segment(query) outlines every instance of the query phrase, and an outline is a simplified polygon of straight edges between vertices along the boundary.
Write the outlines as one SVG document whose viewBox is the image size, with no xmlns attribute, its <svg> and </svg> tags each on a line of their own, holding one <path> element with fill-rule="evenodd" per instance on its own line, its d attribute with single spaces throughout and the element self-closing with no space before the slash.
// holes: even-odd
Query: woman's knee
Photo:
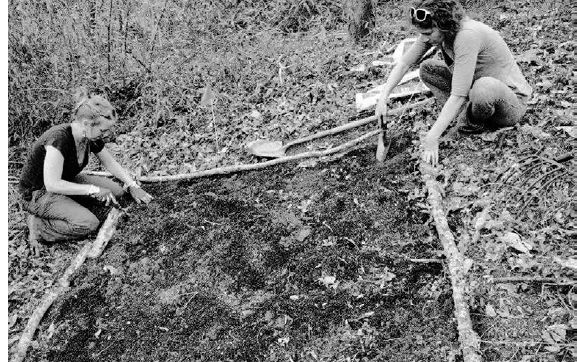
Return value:
<svg viewBox="0 0 577 362">
<path fill-rule="evenodd" d="M 449 93 L 451 88 L 451 83 L 452 75 L 450 71 L 446 65 L 442 62 L 438 60 L 432 59 L 427 59 L 420 64 L 419 71 L 419 76 L 421 80 L 426 86 L 439 92 Z"/>
<path fill-rule="evenodd" d="M 100 224 L 100 220 L 93 214 L 91 213 L 83 216 L 83 218 L 70 221 L 71 227 L 74 231 L 74 232 L 80 236 L 89 234 L 96 231 Z"/>
<path fill-rule="evenodd" d="M 503 84 L 498 80 L 494 78 L 490 77 L 481 77 L 474 82 L 472 87 L 469 93 L 469 99 L 474 103 L 492 103 L 498 95 L 500 89 Z"/>
<path fill-rule="evenodd" d="M 98 229 L 100 222 L 92 213 L 90 216 L 78 217 L 66 219 L 51 219 L 39 218 L 38 227 L 38 231 L 41 239 L 49 243 L 53 242 L 71 240 L 82 238 L 94 232 Z"/>
<path fill-rule="evenodd" d="M 491 123 L 495 126 L 509 126 L 517 123 L 526 110 L 526 106 L 520 102 L 518 98 L 512 90 L 505 84 L 499 80 L 491 77 L 482 77 L 475 81 L 470 91 L 469 96 L 472 108 L 472 115 L 476 120 L 480 120 Z"/>
<path fill-rule="evenodd" d="M 489 119 L 495 112 L 495 107 L 497 84 L 499 81 L 490 77 L 482 77 L 475 81 L 469 93 L 469 98 L 471 107 L 470 112 L 474 119 L 483 121 Z"/>
</svg>

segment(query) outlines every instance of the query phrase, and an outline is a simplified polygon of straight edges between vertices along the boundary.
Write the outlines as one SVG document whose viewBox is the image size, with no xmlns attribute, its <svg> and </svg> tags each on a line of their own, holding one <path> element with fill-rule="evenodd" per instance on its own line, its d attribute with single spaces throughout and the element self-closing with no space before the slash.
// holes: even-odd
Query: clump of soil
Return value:
<svg viewBox="0 0 577 362">
<path fill-rule="evenodd" d="M 320 163 L 313 167 L 298 167 L 294 164 L 224 177 L 155 185 L 150 188 L 156 199 L 150 206 L 133 209 L 100 259 L 89 263 L 75 280 L 73 290 L 47 316 L 39 333 L 39 347 L 30 353 L 32 360 L 68 361 L 181 361 L 185 360 L 230 361 L 342 360 L 445 361 L 457 348 L 457 333 L 453 321 L 450 288 L 439 263 L 415 263 L 410 258 L 432 258 L 436 247 L 431 240 L 426 216 L 407 200 L 417 185 L 408 154 L 399 149 L 392 151 L 391 161 L 383 167 L 375 166 L 373 149 L 354 152 L 336 162 Z"/>
</svg>

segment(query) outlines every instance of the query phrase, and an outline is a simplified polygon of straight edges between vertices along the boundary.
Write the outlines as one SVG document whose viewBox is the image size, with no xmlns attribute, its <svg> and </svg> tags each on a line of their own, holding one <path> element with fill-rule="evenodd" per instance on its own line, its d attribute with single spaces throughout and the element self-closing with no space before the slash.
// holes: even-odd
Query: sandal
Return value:
<svg viewBox="0 0 577 362">
<path fill-rule="evenodd" d="M 486 128 L 483 122 L 479 123 L 474 120 L 471 110 L 470 104 L 467 108 L 466 113 L 462 120 L 462 124 L 458 126 L 458 131 L 465 134 L 475 134 L 482 133 Z"/>
</svg>

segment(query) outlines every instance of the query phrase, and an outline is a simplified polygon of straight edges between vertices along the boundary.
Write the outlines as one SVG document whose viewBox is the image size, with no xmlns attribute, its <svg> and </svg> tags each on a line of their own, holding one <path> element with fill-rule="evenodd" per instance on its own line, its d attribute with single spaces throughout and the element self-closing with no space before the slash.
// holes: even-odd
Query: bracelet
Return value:
<svg viewBox="0 0 577 362">
<path fill-rule="evenodd" d="M 140 187 L 135 180 L 130 181 L 132 182 L 126 183 L 124 184 L 123 188 L 125 191 L 129 191 L 127 190 L 131 187 L 141 188 Z"/>
<path fill-rule="evenodd" d="M 101 191 L 99 187 L 95 185 L 90 185 L 88 192 L 88 195 L 92 196 L 93 195 L 99 193 Z"/>
</svg>

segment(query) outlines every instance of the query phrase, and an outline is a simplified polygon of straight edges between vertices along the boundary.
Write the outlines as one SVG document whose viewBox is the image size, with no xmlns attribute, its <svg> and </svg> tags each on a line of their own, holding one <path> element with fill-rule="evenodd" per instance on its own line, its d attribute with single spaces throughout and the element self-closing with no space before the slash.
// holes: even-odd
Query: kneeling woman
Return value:
<svg viewBox="0 0 577 362">
<path fill-rule="evenodd" d="M 137 203 L 149 203 L 153 198 L 138 186 L 127 171 L 117 162 L 105 147 L 105 142 L 109 141 L 116 121 L 116 113 L 112 105 L 101 96 L 83 93 L 73 112 L 73 123 L 54 126 L 47 131 L 33 144 L 20 177 L 20 190 L 28 213 L 29 240 L 33 253 L 39 255 L 39 241 L 51 242 L 81 238 L 95 231 L 101 222 L 86 206 L 92 206 L 96 200 L 108 205 L 117 203 L 117 198 L 124 195 L 126 189 Z M 90 153 L 94 153 L 106 169 L 124 183 L 124 188 L 112 180 L 102 177 L 85 175 L 80 173 L 87 164 Z"/>
<path fill-rule="evenodd" d="M 480 132 L 486 128 L 509 126 L 517 123 L 526 111 L 526 105 L 532 91 L 508 47 L 498 32 L 483 23 L 473 20 L 466 16 L 461 5 L 456 0 L 423 0 L 416 7 L 410 9 L 411 22 L 420 34 L 417 40 L 411 48 L 395 66 L 388 78 L 376 108 L 376 115 L 379 120 L 386 112 L 389 95 L 412 65 L 417 63 L 433 45 L 441 49 L 444 61 L 434 60 L 424 61 L 420 67 L 420 79 L 431 89 L 435 97 L 444 105 L 436 121 L 423 141 L 423 159 L 435 165 L 438 161 L 438 152 L 439 138 L 453 119 L 462 119 L 459 131 L 471 133 Z"/>
</svg>

